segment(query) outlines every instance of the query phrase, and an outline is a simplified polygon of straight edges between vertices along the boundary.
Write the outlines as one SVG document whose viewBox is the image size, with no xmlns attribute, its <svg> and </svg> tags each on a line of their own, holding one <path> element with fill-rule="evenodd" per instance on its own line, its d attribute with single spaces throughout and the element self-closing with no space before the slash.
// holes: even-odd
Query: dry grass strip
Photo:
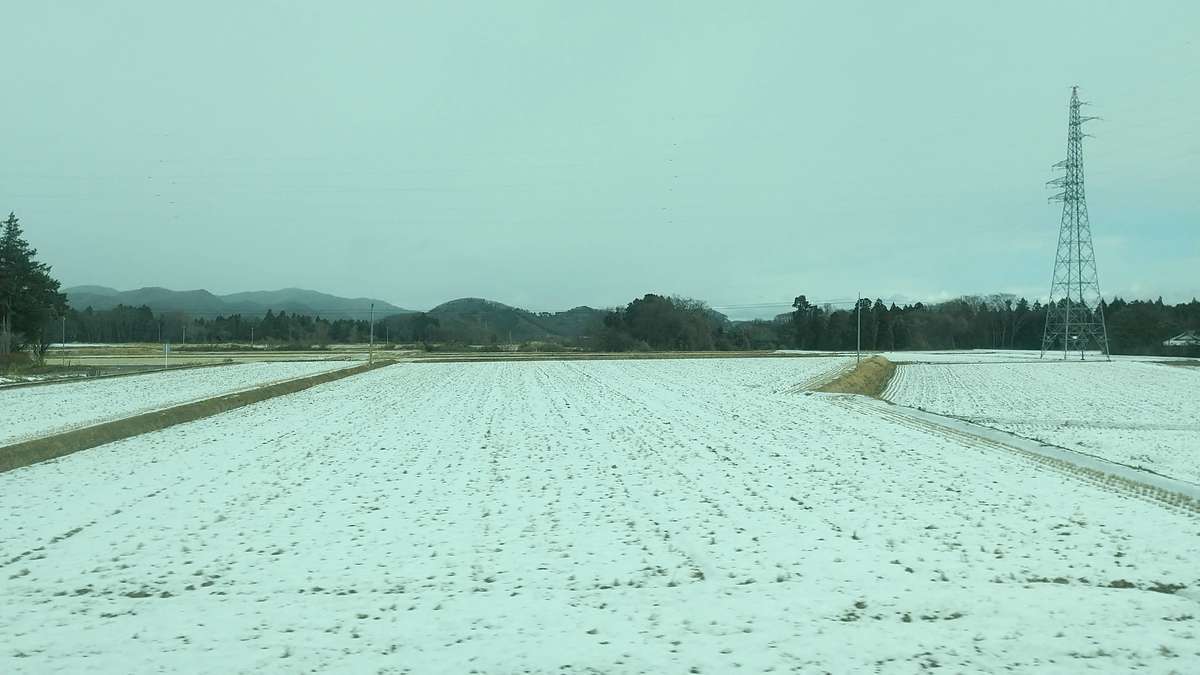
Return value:
<svg viewBox="0 0 1200 675">
<path fill-rule="evenodd" d="M 0 448 L 0 473 L 138 435 L 207 417 L 276 397 L 301 391 L 323 383 L 330 382 L 392 364 L 394 361 L 378 361 L 372 364 L 365 364 L 294 379 L 257 388 L 184 404 L 123 419 L 73 430 Z"/>
<path fill-rule="evenodd" d="M 874 356 L 859 363 L 855 368 L 831 381 L 817 388 L 816 391 L 831 393 L 858 394 L 878 398 L 886 388 L 896 369 L 896 365 L 882 356 Z"/>
</svg>

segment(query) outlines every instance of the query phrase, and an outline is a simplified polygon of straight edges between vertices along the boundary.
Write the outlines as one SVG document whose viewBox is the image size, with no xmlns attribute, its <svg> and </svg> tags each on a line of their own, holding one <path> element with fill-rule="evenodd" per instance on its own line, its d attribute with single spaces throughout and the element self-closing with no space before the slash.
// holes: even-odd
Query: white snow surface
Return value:
<svg viewBox="0 0 1200 675">
<path fill-rule="evenodd" d="M 860 352 L 864 358 L 878 354 L 896 363 L 996 363 L 1019 362 L 1055 362 L 1064 360 L 1060 352 L 1049 352 L 1044 355 L 1038 350 L 973 349 L 969 350 L 955 350 Z M 1088 351 L 1085 355 L 1088 361 L 1119 361 L 1154 362 L 1195 361 L 1186 357 L 1137 355 L 1113 355 L 1107 358 L 1100 351 Z M 832 356 L 855 356 L 855 351 L 774 350 L 778 354 L 808 354 Z M 1079 361 L 1079 352 L 1072 352 L 1067 361 Z"/>
<path fill-rule="evenodd" d="M 952 416 L 1135 467 L 1200 484 L 1200 369 L 1152 362 L 1120 361 L 1054 361 L 1018 363 L 928 363 L 900 365 L 882 397 L 896 403 Z"/>
<path fill-rule="evenodd" d="M 896 363 L 987 363 L 1032 362 L 1042 363 L 1059 362 L 1080 362 L 1079 352 L 1072 352 L 1067 359 L 1063 359 L 1061 352 L 1047 352 L 1044 356 L 1039 350 L 1000 350 L 979 349 L 975 350 L 907 351 L 881 352 L 883 356 Z M 1143 362 L 1165 362 L 1190 360 L 1184 357 L 1135 355 L 1113 355 L 1107 358 L 1099 351 L 1089 351 L 1085 353 L 1086 361 Z"/>
<path fill-rule="evenodd" d="M 852 409 L 843 396 L 795 393 L 794 385 L 843 366 L 843 359 L 785 359 L 408 364 L 394 366 L 0 475 L 0 670 L 13 673 L 255 672 L 536 673 L 924 672 L 938 666 L 945 672 L 1195 672 L 1199 669 L 1200 527 L 1197 517 L 1066 477 L 1027 460 Z"/>
<path fill-rule="evenodd" d="M 111 421 L 196 400 L 230 393 L 267 384 L 356 365 L 345 361 L 323 361 L 319 362 L 264 362 L 186 369 L 137 375 L 57 383 L 43 386 L 0 389 L 0 446 L 94 424 Z"/>
</svg>

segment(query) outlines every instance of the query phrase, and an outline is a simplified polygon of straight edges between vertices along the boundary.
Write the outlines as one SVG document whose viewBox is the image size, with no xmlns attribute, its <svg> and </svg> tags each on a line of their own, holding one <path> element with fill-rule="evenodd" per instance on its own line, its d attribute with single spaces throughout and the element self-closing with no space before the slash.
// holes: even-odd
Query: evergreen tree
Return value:
<svg viewBox="0 0 1200 675">
<path fill-rule="evenodd" d="M 793 314 L 794 338 L 794 346 L 799 349 L 815 349 L 816 345 L 813 316 L 815 308 L 807 299 L 805 295 L 799 295 L 794 300 L 792 306 L 795 310 Z"/>
<path fill-rule="evenodd" d="M 12 212 L 3 223 L 3 230 L 0 234 L 0 358 L 7 363 L 9 353 L 22 349 L 27 342 L 48 345 L 47 320 L 56 313 L 63 313 L 66 309 L 66 298 L 59 290 L 60 284 L 50 274 L 50 265 L 36 261 L 37 251 L 25 241 L 18 219 Z"/>
</svg>

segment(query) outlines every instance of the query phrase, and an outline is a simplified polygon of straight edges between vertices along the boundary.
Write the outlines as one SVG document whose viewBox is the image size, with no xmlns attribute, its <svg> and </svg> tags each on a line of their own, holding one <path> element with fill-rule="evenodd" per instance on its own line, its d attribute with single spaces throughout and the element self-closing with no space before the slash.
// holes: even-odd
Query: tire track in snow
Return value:
<svg viewBox="0 0 1200 675">
<path fill-rule="evenodd" d="M 1136 468 L 1114 463 L 1097 456 L 1091 457 L 1112 467 L 1112 472 L 1106 472 L 1023 447 L 1024 443 L 1005 443 L 957 429 L 949 425 L 916 418 L 910 414 L 886 409 L 882 406 L 867 403 L 858 397 L 838 395 L 833 401 L 835 405 L 867 415 L 882 417 L 902 426 L 929 432 L 961 442 L 968 446 L 991 450 L 1001 450 L 1073 479 L 1082 481 L 1100 489 L 1132 497 L 1160 506 L 1200 515 L 1200 490 L 1193 490 L 1186 482 L 1162 477 L 1178 486 L 1174 490 L 1153 484 L 1152 476 L 1138 478 Z M 995 429 L 998 434 L 1010 435 L 1015 441 L 1020 437 Z M 1131 472 L 1122 472 L 1119 468 L 1129 468 Z M 1083 455 L 1069 450 L 1063 450 L 1068 453 Z"/>
</svg>

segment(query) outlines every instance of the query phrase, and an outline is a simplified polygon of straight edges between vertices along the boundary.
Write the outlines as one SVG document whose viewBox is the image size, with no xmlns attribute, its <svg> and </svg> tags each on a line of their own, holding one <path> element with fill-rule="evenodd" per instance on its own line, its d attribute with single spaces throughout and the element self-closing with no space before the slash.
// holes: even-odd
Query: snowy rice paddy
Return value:
<svg viewBox="0 0 1200 675">
<path fill-rule="evenodd" d="M 7 672 L 348 672 L 543 673 L 920 672 L 939 667 L 945 672 L 1196 672 L 1200 667 L 1200 535 L 1196 516 L 1082 482 L 1017 457 L 864 412 L 843 396 L 806 394 L 797 387 L 845 366 L 845 359 L 790 359 L 413 364 L 395 366 L 0 475 L 0 636 L 0 670 Z"/>
<path fill-rule="evenodd" d="M 1009 432 L 1200 484 L 1200 369 L 1171 366 L 1163 363 L 1127 361 L 1049 361 L 1018 363 L 913 363 L 900 366 L 883 397 L 896 403 L 950 415 Z"/>
<path fill-rule="evenodd" d="M 57 383 L 43 386 L 0 389 L 0 446 L 84 426 L 115 420 L 199 399 L 207 398 L 298 377 L 356 365 L 346 361 L 322 361 L 318 362 L 264 362 L 150 373 L 141 375 Z"/>
<path fill-rule="evenodd" d="M 1063 361 L 1061 352 L 1049 352 L 1044 355 L 1037 350 L 976 349 L 972 350 L 916 351 L 882 352 L 883 356 L 896 363 L 1021 363 L 1042 363 Z M 1114 362 L 1169 362 L 1190 360 L 1183 357 L 1165 356 L 1149 356 L 1113 355 L 1108 359 Z M 1088 360 L 1105 361 L 1103 353 L 1096 351 L 1089 351 L 1085 353 Z M 1079 358 L 1078 352 L 1072 352 L 1068 361 L 1078 362 Z"/>
</svg>

